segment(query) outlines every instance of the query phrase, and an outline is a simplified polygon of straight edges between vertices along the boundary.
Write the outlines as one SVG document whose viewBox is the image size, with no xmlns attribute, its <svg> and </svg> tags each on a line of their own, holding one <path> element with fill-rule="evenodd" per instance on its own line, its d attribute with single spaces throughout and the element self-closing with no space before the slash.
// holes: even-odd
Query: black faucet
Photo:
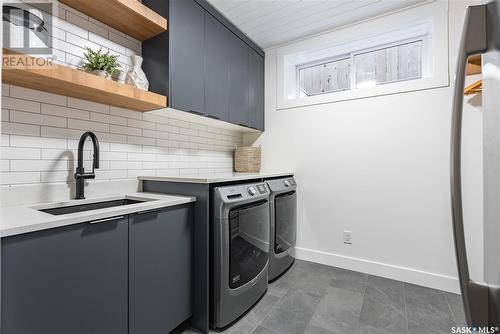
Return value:
<svg viewBox="0 0 500 334">
<path fill-rule="evenodd" d="M 78 148 L 78 164 L 74 175 L 76 182 L 76 195 L 75 199 L 85 199 L 84 195 L 84 191 L 85 179 L 94 179 L 95 177 L 94 169 L 99 169 L 99 143 L 97 138 L 95 134 L 91 132 L 85 132 L 81 137 L 79 141 Z M 83 165 L 83 151 L 85 142 L 88 136 L 92 140 L 94 152 L 93 153 L 93 164 L 91 173 L 85 173 Z"/>
</svg>

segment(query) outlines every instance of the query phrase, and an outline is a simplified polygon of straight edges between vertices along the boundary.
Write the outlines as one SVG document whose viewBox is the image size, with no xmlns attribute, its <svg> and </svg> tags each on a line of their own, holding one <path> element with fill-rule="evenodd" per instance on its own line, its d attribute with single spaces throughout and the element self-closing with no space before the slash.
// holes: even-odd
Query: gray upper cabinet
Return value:
<svg viewBox="0 0 500 334">
<path fill-rule="evenodd" d="M 264 59 L 252 49 L 248 46 L 249 60 L 249 126 L 264 132 Z"/>
<path fill-rule="evenodd" d="M 193 112 L 204 115 L 204 30 L 205 12 L 194 0 L 170 0 L 170 17 L 169 21 L 170 39 L 170 86 L 169 105 L 174 108 Z"/>
<path fill-rule="evenodd" d="M 249 71 L 248 52 L 247 45 L 240 39 L 236 36 L 232 35 L 229 42 L 230 48 L 230 78 L 229 101 L 229 121 L 232 123 L 247 126 L 249 125 Z"/>
<path fill-rule="evenodd" d="M 130 259 L 129 334 L 161 334 L 168 333 L 192 315 L 192 272 L 193 236 L 193 205 L 182 205 L 142 214 L 135 214 L 130 216 Z"/>
<path fill-rule="evenodd" d="M 201 115 L 264 131 L 264 52 L 205 0 L 143 0 L 143 4 L 164 16 L 168 16 L 168 31 L 143 42 L 142 46 L 144 59 L 143 68 L 148 78 L 151 91 L 168 95 L 168 106 L 179 110 L 193 112 Z"/>
<path fill-rule="evenodd" d="M 227 121 L 229 120 L 229 95 L 230 55 L 229 41 L 232 33 L 210 14 L 206 12 L 205 15 L 205 112 L 207 116 Z"/>
<path fill-rule="evenodd" d="M 86 223 L 14 236 L 1 239 L 2 243 L 1 263 L 2 275 L 1 289 L 2 293 L 1 306 L 1 333 L 6 334 L 34 333 L 39 334 L 86 334 L 93 333 L 122 334 L 128 332 L 128 219 L 124 217 L 93 224 Z"/>
</svg>

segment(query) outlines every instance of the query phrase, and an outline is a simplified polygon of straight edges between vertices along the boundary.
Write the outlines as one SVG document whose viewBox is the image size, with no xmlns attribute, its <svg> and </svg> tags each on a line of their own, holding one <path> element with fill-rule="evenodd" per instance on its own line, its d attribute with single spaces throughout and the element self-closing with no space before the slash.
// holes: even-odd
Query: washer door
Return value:
<svg viewBox="0 0 500 334">
<path fill-rule="evenodd" d="M 295 246 L 296 238 L 297 206 L 296 205 L 297 200 L 296 191 L 286 193 L 275 197 L 275 223 L 274 250 L 275 254 L 281 253 Z"/>
<path fill-rule="evenodd" d="M 230 258 L 229 269 L 229 286 L 233 289 L 237 288 L 247 283 L 257 276 L 264 268 L 268 262 L 269 252 L 269 203 L 266 201 L 234 209 L 229 212 L 229 221 L 230 225 L 229 236 L 229 254 Z"/>
</svg>

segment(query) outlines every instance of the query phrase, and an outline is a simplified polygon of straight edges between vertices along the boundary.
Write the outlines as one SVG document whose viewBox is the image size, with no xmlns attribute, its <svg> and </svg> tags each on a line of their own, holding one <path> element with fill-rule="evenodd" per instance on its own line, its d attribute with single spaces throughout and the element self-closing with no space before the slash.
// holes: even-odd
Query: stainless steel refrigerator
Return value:
<svg viewBox="0 0 500 334">
<path fill-rule="evenodd" d="M 500 327 L 500 1 L 493 1 L 484 5 L 472 6 L 467 9 L 459 54 L 456 76 L 451 133 L 451 191 L 453 226 L 456 256 L 461 289 L 466 318 L 469 326 L 475 326 Z M 463 219 L 461 177 L 461 144 L 463 93 L 467 62 L 468 57 L 477 54 L 482 54 L 483 67 L 482 71 L 483 77 L 482 109 L 483 115 L 483 150 L 484 186 L 484 282 L 474 281 L 470 279 L 465 242 Z"/>
</svg>

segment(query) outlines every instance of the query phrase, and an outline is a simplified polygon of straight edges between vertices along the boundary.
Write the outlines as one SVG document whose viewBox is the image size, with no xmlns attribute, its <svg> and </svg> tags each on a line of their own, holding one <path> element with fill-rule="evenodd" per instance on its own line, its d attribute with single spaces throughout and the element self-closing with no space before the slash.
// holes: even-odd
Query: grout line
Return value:
<svg viewBox="0 0 500 334">
<path fill-rule="evenodd" d="M 404 308 L 404 312 L 406 323 L 406 332 L 409 333 L 409 323 L 407 309 L 406 292 L 406 285 L 403 281 L 403 292 Z"/>
</svg>

